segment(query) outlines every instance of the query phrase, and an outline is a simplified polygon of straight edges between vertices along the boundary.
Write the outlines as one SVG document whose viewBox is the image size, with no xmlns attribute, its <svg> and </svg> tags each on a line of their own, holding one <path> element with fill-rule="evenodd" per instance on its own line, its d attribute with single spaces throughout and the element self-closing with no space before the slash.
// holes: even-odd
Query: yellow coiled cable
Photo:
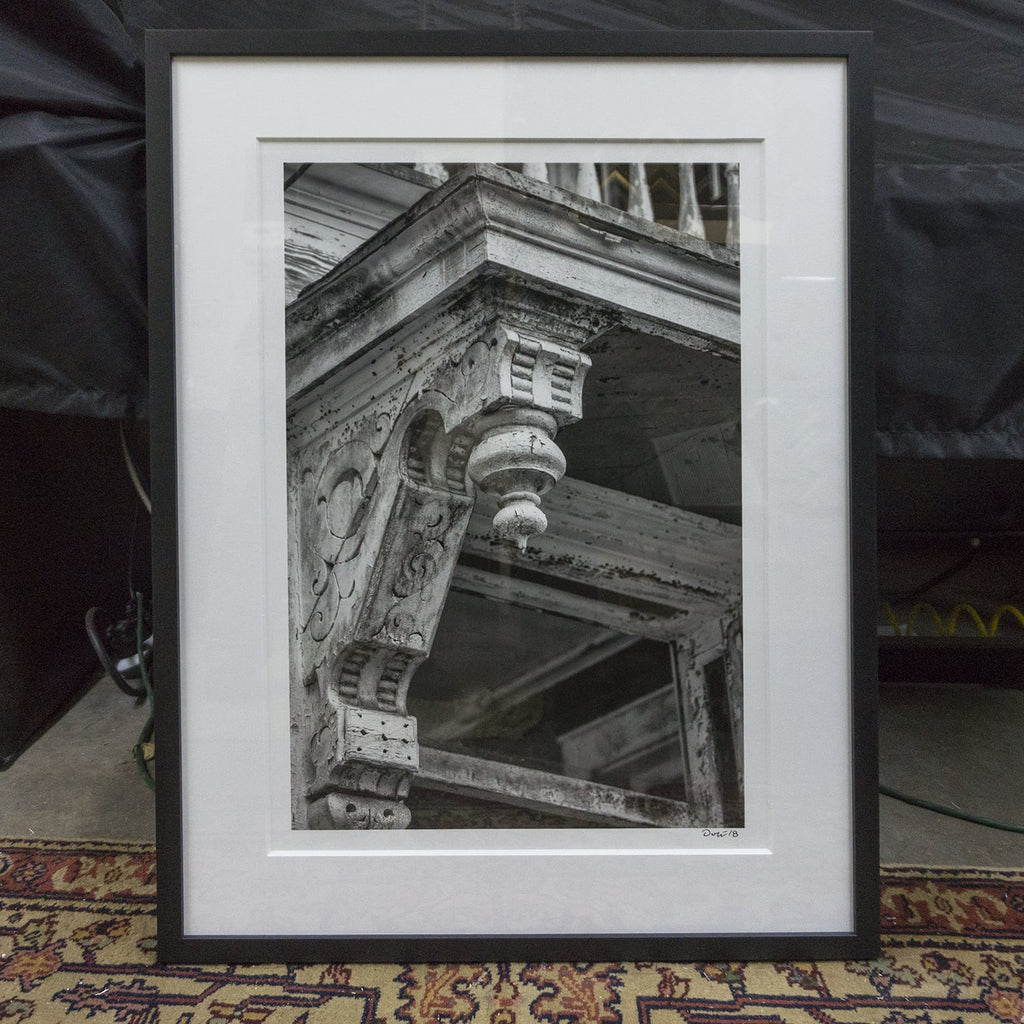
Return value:
<svg viewBox="0 0 1024 1024">
<path fill-rule="evenodd" d="M 962 603 L 955 606 L 945 619 L 934 606 L 925 602 L 914 603 L 907 615 L 905 622 L 901 622 L 890 603 L 886 600 L 883 605 L 885 617 L 895 636 L 905 637 L 921 635 L 916 631 L 919 620 L 925 615 L 931 622 L 938 637 L 953 637 L 960 618 L 965 616 L 974 624 L 978 636 L 985 638 L 995 638 L 1004 619 L 1016 620 L 1017 624 L 1024 630 L 1024 613 L 1014 605 L 1004 604 L 998 607 L 987 624 L 977 610 L 971 605 Z"/>
</svg>

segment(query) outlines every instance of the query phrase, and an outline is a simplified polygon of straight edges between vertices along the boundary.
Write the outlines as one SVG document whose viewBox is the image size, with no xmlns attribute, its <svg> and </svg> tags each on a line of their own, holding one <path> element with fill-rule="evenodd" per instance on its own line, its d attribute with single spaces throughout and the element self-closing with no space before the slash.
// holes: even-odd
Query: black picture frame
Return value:
<svg viewBox="0 0 1024 1024">
<path fill-rule="evenodd" d="M 871 338 L 870 250 L 872 85 L 870 34 L 841 32 L 403 32 L 342 34 L 298 32 L 160 31 L 147 33 L 146 54 L 149 301 L 151 396 L 155 667 L 158 734 L 160 738 L 158 794 L 158 958 L 164 962 L 394 961 L 507 959 L 590 960 L 848 959 L 873 956 L 878 947 L 878 860 L 874 458 L 874 373 Z M 641 74 L 646 62 L 725 59 L 813 65 L 831 61 L 843 65 L 845 82 L 844 181 L 835 183 L 846 212 L 845 348 L 846 392 L 840 398 L 845 409 L 848 587 L 842 592 L 847 612 L 846 635 L 815 640 L 842 646 L 849 663 L 849 893 L 851 927 L 839 930 L 741 929 L 647 932 L 594 929 L 557 933 L 450 932 L 405 934 L 368 929 L 356 921 L 349 932 L 249 928 L 236 934 L 191 927 L 186 904 L 196 871 L 213 870 L 188 854 L 182 801 L 196 798 L 185 744 L 189 721 L 182 708 L 190 699 L 181 650 L 190 640 L 181 609 L 196 581 L 182 565 L 182 468 L 188 457 L 182 442 L 182 251 L 176 231 L 177 189 L 206 187 L 176 178 L 176 97 L 173 68 L 210 59 L 389 59 L 406 57 L 457 62 L 473 58 L 608 60 L 629 57 Z M 267 895 L 253 891 L 253 903 Z"/>
</svg>

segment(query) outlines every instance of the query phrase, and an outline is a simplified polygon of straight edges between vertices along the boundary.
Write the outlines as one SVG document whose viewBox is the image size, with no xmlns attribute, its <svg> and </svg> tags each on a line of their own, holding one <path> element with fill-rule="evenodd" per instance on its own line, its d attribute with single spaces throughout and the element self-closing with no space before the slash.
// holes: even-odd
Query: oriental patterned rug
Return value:
<svg viewBox="0 0 1024 1024">
<path fill-rule="evenodd" d="M 300 965 L 156 966 L 154 952 L 154 854 L 150 845 L 103 842 L 0 840 L 0 1023 L 87 1021 L 126 1024 L 328 1024 L 403 1022 L 407 1024 L 555 1024 L 807 1022 L 811 1024 L 966 1024 L 978 1021 L 1024 1022 L 1024 871 L 890 867 L 883 874 L 883 955 L 872 961 L 823 962 L 346 964 Z"/>
</svg>

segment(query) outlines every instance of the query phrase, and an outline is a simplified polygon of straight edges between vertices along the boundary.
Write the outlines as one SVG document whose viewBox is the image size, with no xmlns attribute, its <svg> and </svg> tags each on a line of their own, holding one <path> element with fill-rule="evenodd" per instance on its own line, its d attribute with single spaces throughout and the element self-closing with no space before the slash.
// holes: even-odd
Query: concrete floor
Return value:
<svg viewBox="0 0 1024 1024">
<path fill-rule="evenodd" d="M 131 750 L 146 720 L 146 711 L 104 678 L 0 777 L 0 836 L 24 836 L 152 840 L 156 834 L 152 794 L 136 769 Z M 964 685 L 934 686 L 883 686 L 880 719 L 881 782 L 918 797 L 968 810 L 987 818 L 1024 824 L 1024 691 Z M 934 865 L 1024 866 L 1024 836 L 952 819 L 883 796 L 881 800 L 881 855 L 883 862 Z"/>
<path fill-rule="evenodd" d="M 75 705 L 0 775 L 0 835 L 9 837 L 100 838 L 152 841 L 155 836 L 154 796 L 138 772 L 132 750 L 148 718 L 148 710 L 118 689 L 110 679 L 102 678 Z"/>
<path fill-rule="evenodd" d="M 988 819 L 1024 826 L 1024 691 L 965 685 L 887 685 L 881 689 L 880 716 L 880 781 L 884 786 Z M 883 863 L 1024 867 L 1024 835 L 946 817 L 887 797 L 881 797 L 880 853 Z"/>
</svg>

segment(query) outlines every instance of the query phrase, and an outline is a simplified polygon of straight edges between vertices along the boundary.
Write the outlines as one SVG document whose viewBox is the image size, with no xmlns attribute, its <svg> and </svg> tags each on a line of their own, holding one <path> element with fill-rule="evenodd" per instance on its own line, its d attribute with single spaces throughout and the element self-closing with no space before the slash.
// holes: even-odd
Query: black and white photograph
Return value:
<svg viewBox="0 0 1024 1024">
<path fill-rule="evenodd" d="M 736 829 L 744 825 L 744 737 L 740 347 L 740 165 L 736 163 L 289 163 L 282 166 L 286 292 L 288 531 L 292 829 L 592 828 L 596 827 Z"/>
</svg>

